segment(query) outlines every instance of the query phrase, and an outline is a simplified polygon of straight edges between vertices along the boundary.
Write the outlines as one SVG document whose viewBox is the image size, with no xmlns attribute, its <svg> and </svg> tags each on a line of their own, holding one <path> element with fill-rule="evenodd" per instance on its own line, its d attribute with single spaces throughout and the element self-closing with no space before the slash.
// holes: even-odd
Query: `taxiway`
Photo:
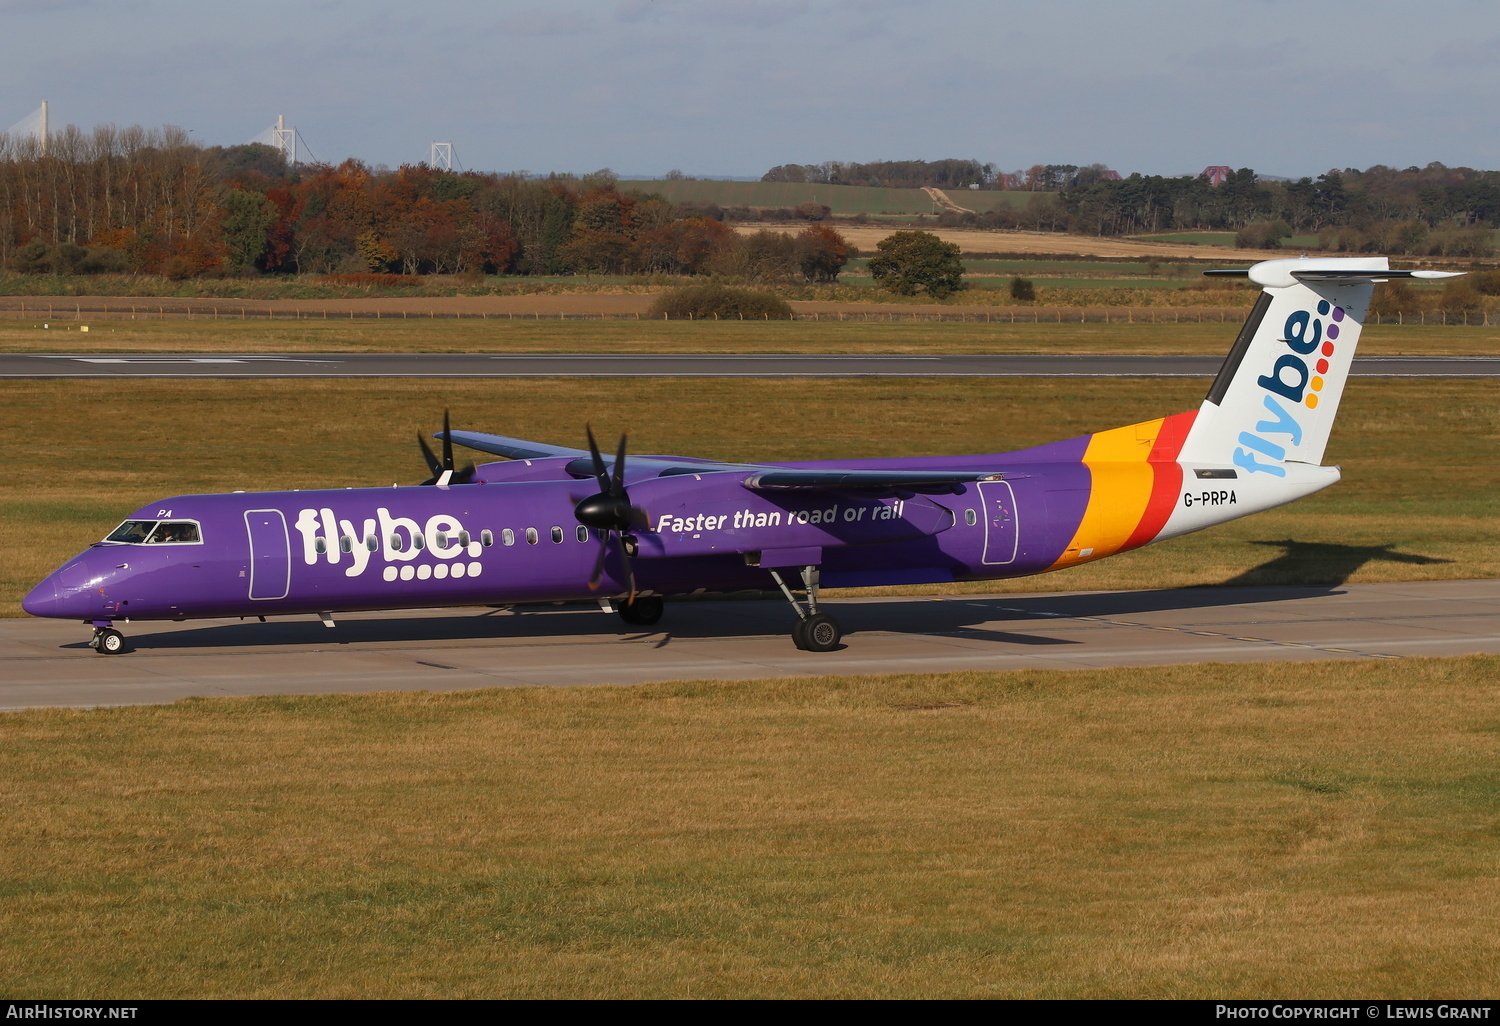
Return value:
<svg viewBox="0 0 1500 1026">
<path fill-rule="evenodd" d="M 27 618 L 0 620 L 0 709 L 164 703 L 191 696 L 466 689 L 512 686 L 624 685 L 675 679 L 744 679 L 815 675 L 1160 665 L 1207 661 L 1271 661 L 1344 658 L 1374 660 L 1500 652 L 1500 580 L 1345 585 L 1332 588 L 1211 588 L 1134 592 L 838 598 L 825 603 L 846 628 L 845 648 L 821 656 L 796 650 L 787 636 L 792 613 L 781 599 L 672 602 L 657 628 L 628 628 L 616 616 L 583 606 L 350 614 L 330 630 L 313 618 L 140 623 L 124 627 L 134 652 L 102 657 L 89 650 L 85 625 Z"/>
</svg>

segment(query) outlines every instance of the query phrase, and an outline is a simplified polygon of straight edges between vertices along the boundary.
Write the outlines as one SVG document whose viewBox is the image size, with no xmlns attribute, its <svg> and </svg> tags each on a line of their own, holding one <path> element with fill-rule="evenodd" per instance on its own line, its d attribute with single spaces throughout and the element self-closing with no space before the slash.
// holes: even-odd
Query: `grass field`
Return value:
<svg viewBox="0 0 1500 1026">
<path fill-rule="evenodd" d="M 1491 998 L 1500 987 L 1500 885 L 1495 877 L 1499 659 L 1213 665 L 1125 670 L 675 683 L 634 687 L 189 700 L 169 706 L 3 713 L 0 724 L 0 979 L 7 994 L 54 998 L 827 997 Z"/>
<path fill-rule="evenodd" d="M 659 194 L 671 202 L 708 201 L 727 207 L 742 205 L 765 208 L 795 207 L 803 203 L 813 202 L 829 206 L 834 216 L 851 217 L 861 212 L 869 214 L 933 214 L 942 211 L 923 190 L 796 183 L 773 183 L 683 179 L 621 182 L 621 187 Z M 1001 208 L 1019 209 L 1028 206 L 1041 193 L 954 189 L 945 192 L 957 206 L 980 212 Z"/>
<path fill-rule="evenodd" d="M 952 322 L 672 322 L 616 320 L 338 320 L 100 320 L 85 334 L 67 322 L 45 331 L 40 324 L 0 318 L 0 351 L 107 353 L 138 352 L 261 353 L 355 352 L 638 353 L 930 353 L 1227 354 L 1238 330 L 1237 320 L 1227 317 L 1225 323 L 1139 324 L 1055 324 Z M 1365 328 L 1359 350 L 1366 355 L 1494 355 L 1500 352 L 1500 328 L 1385 325 Z"/>
<path fill-rule="evenodd" d="M 633 450 L 752 461 L 1005 451 L 1197 407 L 1204 381 L 1107 379 L 825 380 L 784 379 L 167 381 L 0 381 L 0 473 L 8 485 L 0 499 L 0 615 L 17 615 L 24 591 L 143 503 L 186 493 L 417 483 L 426 476 L 412 433 L 437 429 L 446 405 L 458 427 L 579 445 L 587 422 L 604 438 L 629 429 Z M 1492 525 L 1500 500 L 1500 407 L 1494 381 L 1406 380 L 1352 382 L 1327 457 L 1346 466 L 1343 483 L 1291 506 L 1059 574 L 977 586 L 969 590 L 1134 589 L 1234 583 L 1266 584 L 1488 577 L 1500 575 Z"/>
</svg>

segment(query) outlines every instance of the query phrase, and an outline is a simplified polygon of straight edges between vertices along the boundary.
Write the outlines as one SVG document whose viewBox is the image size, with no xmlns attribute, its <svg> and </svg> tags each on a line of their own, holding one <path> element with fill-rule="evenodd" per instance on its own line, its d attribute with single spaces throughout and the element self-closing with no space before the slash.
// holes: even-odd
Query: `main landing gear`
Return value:
<svg viewBox="0 0 1500 1026">
<path fill-rule="evenodd" d="M 792 631 L 792 640 L 799 649 L 812 652 L 828 652 L 839 648 L 843 629 L 832 616 L 817 612 L 817 596 L 819 589 L 819 569 L 816 565 L 802 566 L 800 573 L 806 594 L 806 604 L 805 608 L 788 586 L 778 570 L 770 569 L 770 574 L 797 614 L 798 620 Z"/>
<path fill-rule="evenodd" d="M 664 600 L 656 596 L 637 596 L 633 602 L 621 604 L 616 612 L 625 623 L 635 626 L 651 626 L 660 621 L 664 612 Z"/>
<path fill-rule="evenodd" d="M 100 655 L 114 655 L 122 653 L 127 649 L 124 637 L 121 632 L 109 626 L 95 623 L 94 632 L 90 644 Z"/>
</svg>

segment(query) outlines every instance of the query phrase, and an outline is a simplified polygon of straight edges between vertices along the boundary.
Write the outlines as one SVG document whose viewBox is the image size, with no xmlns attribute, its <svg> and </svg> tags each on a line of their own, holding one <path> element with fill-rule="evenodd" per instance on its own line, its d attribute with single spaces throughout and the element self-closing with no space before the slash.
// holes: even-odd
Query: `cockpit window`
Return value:
<svg viewBox="0 0 1500 1026">
<path fill-rule="evenodd" d="M 123 523 L 104 540 L 107 542 L 133 544 L 201 544 L 200 526 L 194 521 L 169 521 L 131 520 Z"/>
<path fill-rule="evenodd" d="M 190 521 L 164 521 L 159 524 L 148 540 L 148 544 L 198 544 L 201 540 L 198 524 Z"/>
<path fill-rule="evenodd" d="M 139 544 L 143 543 L 156 525 L 157 521 L 144 521 L 128 520 L 122 524 L 104 540 L 108 542 L 129 543 Z"/>
</svg>

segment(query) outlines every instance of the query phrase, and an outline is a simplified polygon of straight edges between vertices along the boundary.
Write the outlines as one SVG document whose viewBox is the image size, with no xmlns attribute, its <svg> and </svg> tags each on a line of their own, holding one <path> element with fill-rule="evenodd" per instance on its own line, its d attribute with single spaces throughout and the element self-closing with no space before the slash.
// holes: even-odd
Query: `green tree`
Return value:
<svg viewBox="0 0 1500 1026">
<path fill-rule="evenodd" d="M 224 214 L 222 223 L 229 267 L 235 272 L 243 274 L 255 271 L 257 263 L 265 254 L 269 247 L 269 232 L 276 219 L 277 209 L 263 194 L 251 190 L 229 189 L 222 192 L 221 203 Z"/>
<path fill-rule="evenodd" d="M 895 294 L 912 295 L 924 291 L 933 298 L 941 299 L 967 287 L 961 277 L 966 272 L 960 260 L 959 245 L 944 242 L 932 233 L 917 231 L 898 231 L 877 243 L 877 255 L 869 261 L 869 269 L 877 284 Z"/>
</svg>

